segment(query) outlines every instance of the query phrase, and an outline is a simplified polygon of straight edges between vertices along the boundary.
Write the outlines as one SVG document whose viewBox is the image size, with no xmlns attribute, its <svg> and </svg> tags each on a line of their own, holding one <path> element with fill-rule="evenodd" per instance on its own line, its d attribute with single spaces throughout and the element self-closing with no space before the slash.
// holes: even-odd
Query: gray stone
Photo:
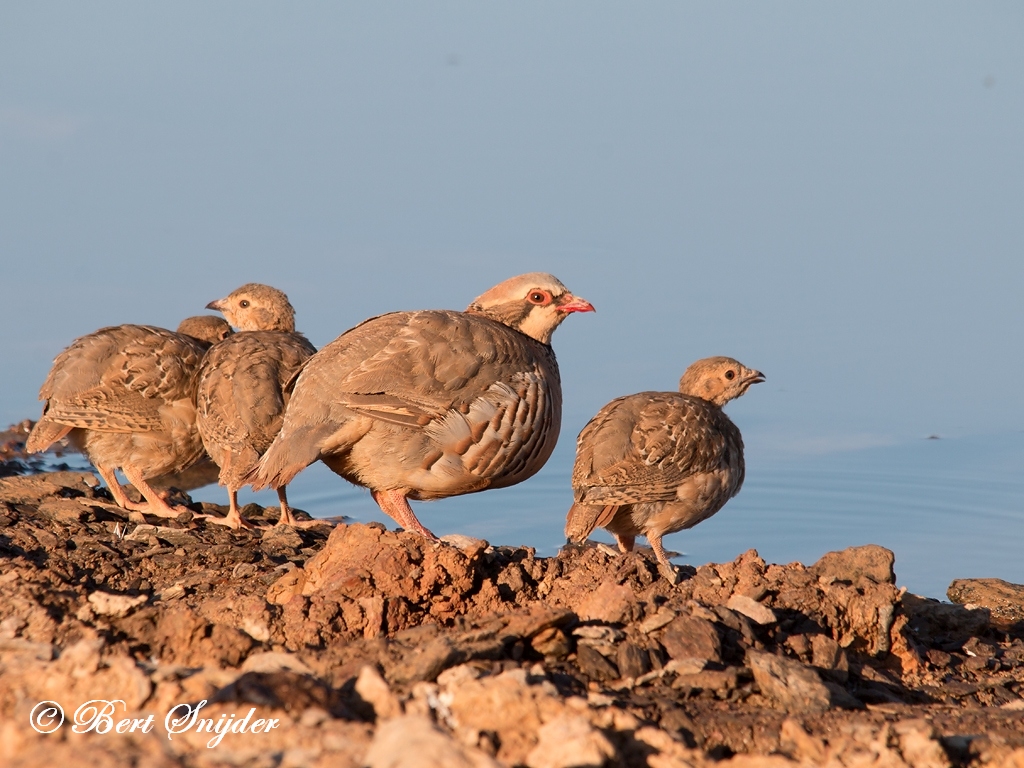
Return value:
<svg viewBox="0 0 1024 768">
<path fill-rule="evenodd" d="M 877 545 L 866 545 L 827 553 L 809 569 L 818 579 L 828 582 L 837 581 L 855 583 L 862 577 L 879 584 L 895 584 L 894 563 L 894 552 Z"/>
<path fill-rule="evenodd" d="M 617 679 L 620 675 L 618 669 L 593 647 L 586 645 L 579 645 L 577 649 L 577 663 L 582 673 L 592 679 L 604 681 Z"/>
<path fill-rule="evenodd" d="M 482 752 L 461 744 L 443 732 L 425 717 L 414 715 L 407 715 L 384 721 L 378 728 L 363 762 L 368 768 L 476 768 L 501 768 L 497 762 Z"/>
<path fill-rule="evenodd" d="M 763 625 L 774 624 L 777 620 L 775 613 L 770 609 L 753 599 L 745 595 L 735 594 L 731 596 L 727 603 L 728 608 L 745 616 L 758 624 Z"/>
<path fill-rule="evenodd" d="M 811 638 L 812 664 L 822 670 L 826 670 L 829 677 L 840 682 L 844 682 L 848 679 L 849 663 L 845 652 L 834 639 L 825 635 L 813 635 Z"/>
<path fill-rule="evenodd" d="M 994 578 L 981 578 L 977 579 L 958 579 L 953 581 L 947 591 L 947 595 L 952 602 L 968 606 L 974 606 L 988 609 L 993 620 L 1004 625 L 1010 625 L 1024 620 L 1024 585 L 1015 584 Z"/>
<path fill-rule="evenodd" d="M 662 632 L 660 641 L 671 658 L 675 659 L 690 658 L 698 658 L 717 662 L 721 661 L 721 641 L 714 624 L 702 618 L 680 616 L 667 625 Z"/>
<path fill-rule="evenodd" d="M 458 651 L 446 637 L 438 636 L 423 645 L 412 648 L 393 666 L 387 670 L 387 678 L 392 683 L 402 685 L 423 681 L 433 682 L 444 669 L 457 661 L 460 655 Z"/>
<path fill-rule="evenodd" d="M 762 694 L 775 701 L 787 711 L 806 713 L 827 711 L 831 706 L 852 707 L 859 706 L 859 702 L 839 687 L 827 685 L 813 669 L 796 661 L 761 652 L 747 651 L 747 662 L 753 673 L 754 679 Z"/>
<path fill-rule="evenodd" d="M 650 670 L 650 660 L 647 651 L 628 641 L 619 644 L 617 654 L 617 665 L 621 676 L 625 678 L 637 678 Z"/>
<path fill-rule="evenodd" d="M 260 547 L 265 552 L 269 554 L 292 554 L 304 546 L 303 540 L 299 533 L 292 526 L 273 526 L 262 535 Z"/>
<path fill-rule="evenodd" d="M 538 741 L 536 747 L 526 756 L 526 765 L 530 768 L 599 768 L 615 757 L 616 753 L 614 748 L 606 737 L 581 716 L 563 715 L 541 726 L 538 732 Z"/>
<path fill-rule="evenodd" d="M 200 543 L 198 539 L 184 530 L 162 526 L 146 524 L 140 524 L 130 533 L 125 536 L 124 540 L 135 541 L 148 541 L 150 536 L 174 546 L 194 546 Z"/>
<path fill-rule="evenodd" d="M 491 545 L 485 540 L 476 538 L 460 534 L 448 534 L 440 538 L 440 540 L 455 547 L 461 551 L 472 560 L 477 558 Z"/>
</svg>

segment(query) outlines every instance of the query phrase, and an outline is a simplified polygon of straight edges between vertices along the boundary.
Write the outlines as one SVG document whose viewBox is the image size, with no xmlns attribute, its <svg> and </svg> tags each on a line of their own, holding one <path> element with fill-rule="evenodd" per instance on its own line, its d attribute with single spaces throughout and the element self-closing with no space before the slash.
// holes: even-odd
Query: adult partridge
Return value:
<svg viewBox="0 0 1024 768">
<path fill-rule="evenodd" d="M 220 467 L 219 480 L 229 491 L 229 512 L 225 518 L 206 518 L 233 528 L 251 525 L 238 512 L 237 492 L 245 483 L 244 479 L 270 445 L 280 429 L 287 401 L 286 384 L 316 350 L 305 337 L 295 331 L 294 310 L 283 292 L 266 285 L 251 283 L 239 288 L 224 298 L 210 303 L 207 308 L 219 310 L 239 332 L 212 347 L 207 353 L 201 365 L 196 397 L 198 428 L 207 451 Z M 281 509 L 278 525 L 296 524 L 286 498 L 286 486 L 277 488 Z"/>
<path fill-rule="evenodd" d="M 465 312 L 442 310 L 391 313 L 372 318 L 350 330 L 313 356 L 298 375 L 282 429 L 252 476 L 253 485 L 280 487 L 316 459 L 350 482 L 369 488 L 380 508 L 404 528 L 434 538 L 414 514 L 407 500 L 430 500 L 514 485 L 534 475 L 548 459 L 557 441 L 561 415 L 561 394 L 558 367 L 550 343 L 553 332 L 570 313 L 594 311 L 591 303 L 575 296 L 549 273 L 531 273 L 509 279 L 475 299 Z"/>
<path fill-rule="evenodd" d="M 41 452 L 64 436 L 92 462 L 120 507 L 165 517 L 175 517 L 184 509 L 171 507 L 146 481 L 166 474 L 182 471 L 205 455 L 197 427 L 194 400 L 196 379 L 201 359 L 211 344 L 231 332 L 228 324 L 218 318 L 188 318 L 175 333 L 158 327 L 128 324 L 104 328 L 77 339 L 56 358 L 38 397 L 45 401 L 43 414 L 26 440 L 27 452 Z M 117 467 L 145 498 L 145 503 L 131 502 L 115 476 Z"/>
<path fill-rule="evenodd" d="M 631 551 L 637 534 L 646 536 L 661 566 L 672 571 L 661 541 L 664 535 L 689 528 L 717 513 L 741 489 L 745 471 L 741 433 L 721 409 L 727 402 L 744 394 L 752 384 L 765 381 L 763 374 L 727 357 L 712 357 L 692 363 L 679 382 L 679 392 L 645 392 L 621 397 L 606 404 L 579 434 L 572 480 L 575 502 L 568 512 L 565 531 L 569 541 L 581 543 L 599 526 L 612 532 L 622 552 Z"/>
</svg>

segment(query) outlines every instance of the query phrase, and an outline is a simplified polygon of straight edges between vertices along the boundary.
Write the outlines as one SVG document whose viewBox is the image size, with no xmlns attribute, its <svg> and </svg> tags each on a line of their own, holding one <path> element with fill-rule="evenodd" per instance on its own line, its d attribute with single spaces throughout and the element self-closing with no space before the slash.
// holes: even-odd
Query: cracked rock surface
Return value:
<svg viewBox="0 0 1024 768">
<path fill-rule="evenodd" d="M 752 549 L 728 563 L 685 567 L 672 584 L 645 553 L 614 555 L 596 547 L 567 549 L 550 558 L 461 536 L 439 543 L 373 523 L 235 532 L 184 513 L 175 520 L 133 520 L 115 507 L 90 473 L 66 472 L 0 477 L 0 764 L 11 766 L 365 766 L 403 768 L 439 766 L 639 766 L 1024 766 L 1024 626 L 1015 622 L 1014 585 L 998 586 L 998 610 L 983 607 L 976 584 L 969 605 L 941 604 L 897 589 L 892 552 L 873 545 L 829 553 L 810 566 L 768 564 Z M 199 733 L 192 729 L 168 737 L 164 718 L 175 706 L 200 704 L 211 724 L 245 717 L 274 727 L 255 733 Z M 154 719 L 151 731 L 73 733 L 73 714 L 84 702 L 117 701 L 114 721 Z M 60 703 L 68 721 L 55 733 L 41 734 L 30 728 L 30 712 L 43 699 Z M 257 524 L 275 522 L 277 510 L 250 505 L 242 513 Z M 194 503 L 195 515 L 224 508 Z"/>
</svg>

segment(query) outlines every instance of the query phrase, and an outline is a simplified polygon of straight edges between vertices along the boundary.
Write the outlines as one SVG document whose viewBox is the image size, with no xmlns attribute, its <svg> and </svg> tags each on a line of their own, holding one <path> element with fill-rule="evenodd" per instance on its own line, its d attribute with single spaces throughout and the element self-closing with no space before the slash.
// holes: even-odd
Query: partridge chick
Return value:
<svg viewBox="0 0 1024 768">
<path fill-rule="evenodd" d="M 632 551 L 636 535 L 646 536 L 661 566 L 672 571 L 661 541 L 664 535 L 690 528 L 718 512 L 740 490 L 744 477 L 743 443 L 739 430 L 721 409 L 727 402 L 743 395 L 752 384 L 765 381 L 763 374 L 727 357 L 712 357 L 692 363 L 681 378 L 678 392 L 645 392 L 621 397 L 605 405 L 580 433 L 572 479 L 575 502 L 568 512 L 565 531 L 569 541 L 581 543 L 599 526 L 612 532 L 622 552 Z"/>
<path fill-rule="evenodd" d="M 181 322 L 176 330 L 177 333 L 187 335 L 202 341 L 209 346 L 225 339 L 233 334 L 233 330 L 228 322 L 223 318 L 212 315 L 202 315 L 187 318 Z"/>
<path fill-rule="evenodd" d="M 280 487 L 317 459 L 350 482 L 369 488 L 380 508 L 404 528 L 434 538 L 414 515 L 407 499 L 432 500 L 516 484 L 534 475 L 549 458 L 558 437 L 561 414 L 561 394 L 558 368 L 550 343 L 553 332 L 570 313 L 594 311 L 590 303 L 571 294 L 561 282 L 546 273 L 531 273 L 507 280 L 475 299 L 465 312 L 442 310 L 392 313 L 372 318 L 350 330 L 312 357 L 298 376 L 281 431 L 252 475 L 254 487 Z"/>
<path fill-rule="evenodd" d="M 153 478 L 185 469 L 203 456 L 203 445 L 197 429 L 194 402 L 196 378 L 202 356 L 212 343 L 231 331 L 220 318 L 188 318 L 176 332 L 145 325 L 123 325 L 104 328 L 77 339 L 56 358 L 38 397 L 45 401 L 43 414 L 25 442 L 28 453 L 42 452 L 65 435 L 93 464 L 120 507 L 165 517 L 176 517 L 184 508 L 173 508 L 146 482 Z M 146 500 L 142 505 L 131 502 L 115 476 L 118 467 Z"/>
<path fill-rule="evenodd" d="M 207 519 L 235 528 L 252 526 L 238 512 L 237 492 L 280 430 L 288 396 L 284 387 L 316 350 L 304 336 L 295 332 L 294 311 L 285 294 L 269 286 L 251 283 L 239 288 L 226 297 L 210 303 L 207 308 L 219 310 L 240 332 L 211 347 L 201 365 L 196 397 L 199 431 L 207 451 L 220 467 L 219 482 L 228 488 L 230 505 L 227 517 Z M 281 509 L 278 525 L 295 524 L 287 499 L 285 484 L 277 488 Z"/>
</svg>

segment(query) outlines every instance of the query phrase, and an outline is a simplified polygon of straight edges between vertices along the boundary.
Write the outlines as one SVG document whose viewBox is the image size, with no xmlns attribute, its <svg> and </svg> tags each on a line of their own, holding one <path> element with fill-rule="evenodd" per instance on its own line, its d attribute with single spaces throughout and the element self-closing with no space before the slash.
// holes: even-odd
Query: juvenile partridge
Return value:
<svg viewBox="0 0 1024 768">
<path fill-rule="evenodd" d="M 201 359 L 212 343 L 231 331 L 221 319 L 187 318 L 175 332 L 156 327 L 130 324 L 104 328 L 77 339 L 56 358 L 38 397 L 45 401 L 43 414 L 25 441 L 29 453 L 41 452 L 65 435 L 94 465 L 120 507 L 171 518 L 185 510 L 171 507 L 146 481 L 159 476 L 183 470 L 205 455 L 196 424 L 194 401 L 196 379 Z M 145 503 L 131 503 L 115 475 L 117 467 L 145 498 Z"/>
<path fill-rule="evenodd" d="M 727 357 L 712 357 L 692 363 L 680 380 L 678 392 L 645 392 L 621 397 L 606 404 L 579 434 L 572 480 L 575 502 L 568 512 L 565 530 L 568 540 L 582 544 L 597 526 L 611 531 L 623 552 L 632 550 L 637 534 L 647 538 L 661 566 L 672 571 L 661 541 L 664 535 L 689 528 L 717 513 L 741 489 L 745 471 L 742 440 L 739 430 L 721 409 L 727 402 L 744 394 L 752 384 L 765 381 L 763 374 Z"/>
<path fill-rule="evenodd" d="M 234 528 L 251 525 L 239 513 L 237 495 L 248 474 L 271 444 L 280 429 L 288 398 L 284 387 L 316 350 L 304 336 L 295 332 L 294 311 L 285 294 L 269 286 L 251 283 L 240 287 L 225 298 L 210 303 L 207 308 L 219 310 L 240 331 L 212 347 L 201 364 L 196 399 L 199 431 L 207 451 L 220 468 L 219 481 L 229 491 L 229 512 L 225 518 L 206 518 Z M 296 524 L 286 498 L 286 485 L 277 488 L 281 509 L 278 525 Z"/>
</svg>

